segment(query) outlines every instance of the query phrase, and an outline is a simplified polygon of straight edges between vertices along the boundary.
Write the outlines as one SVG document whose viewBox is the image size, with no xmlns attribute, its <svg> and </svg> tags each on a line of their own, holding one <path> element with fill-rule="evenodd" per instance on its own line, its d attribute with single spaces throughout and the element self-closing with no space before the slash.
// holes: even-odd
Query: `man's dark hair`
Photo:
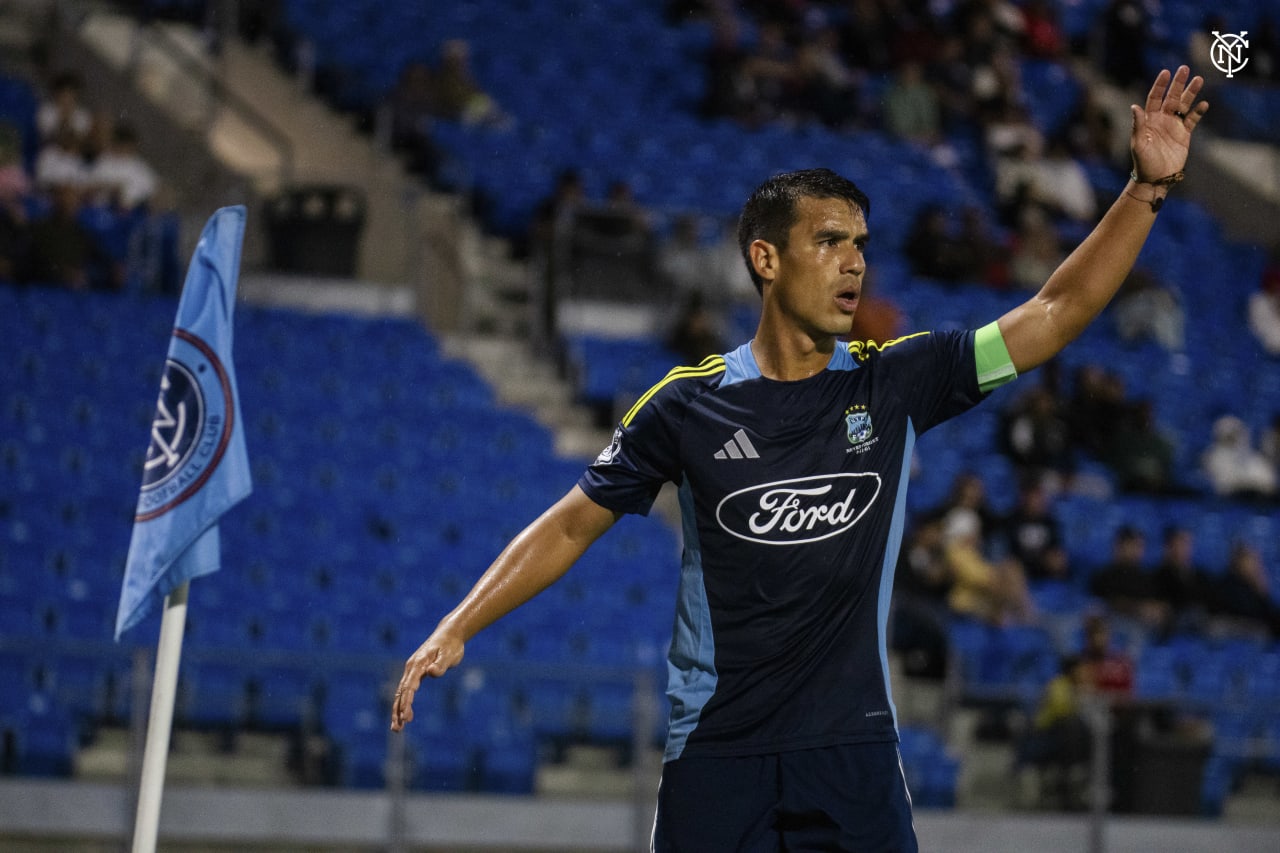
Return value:
<svg viewBox="0 0 1280 853">
<path fill-rule="evenodd" d="M 755 189 L 745 204 L 739 220 L 737 236 L 740 250 L 757 291 L 762 293 L 763 281 L 756 272 L 750 258 L 749 247 L 756 239 L 762 239 L 782 250 L 786 249 L 790 228 L 798 221 L 797 203 L 800 198 L 842 199 L 857 207 L 865 218 L 869 218 L 870 204 L 868 196 L 850 180 L 829 169 L 819 168 L 784 173 L 773 176 Z"/>
</svg>

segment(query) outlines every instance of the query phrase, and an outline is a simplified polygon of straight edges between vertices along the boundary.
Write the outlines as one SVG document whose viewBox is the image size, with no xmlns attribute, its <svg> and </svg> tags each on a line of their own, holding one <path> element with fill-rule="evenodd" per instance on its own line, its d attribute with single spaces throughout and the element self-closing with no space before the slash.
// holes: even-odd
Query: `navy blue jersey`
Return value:
<svg viewBox="0 0 1280 853">
<path fill-rule="evenodd" d="M 677 368 L 644 395 L 621 421 L 609 446 L 578 481 L 589 498 L 613 511 L 647 513 L 664 480 L 679 485 L 684 544 L 674 635 L 668 658 L 671 717 L 666 757 L 750 755 L 839 744 L 896 740 L 896 714 L 890 694 L 885 633 L 895 565 L 903 529 L 909 465 L 916 436 L 981 401 L 974 331 L 914 334 L 882 346 L 858 343 L 838 346 L 826 371 L 800 381 L 774 381 L 762 376 L 748 344 L 696 366 Z"/>
</svg>

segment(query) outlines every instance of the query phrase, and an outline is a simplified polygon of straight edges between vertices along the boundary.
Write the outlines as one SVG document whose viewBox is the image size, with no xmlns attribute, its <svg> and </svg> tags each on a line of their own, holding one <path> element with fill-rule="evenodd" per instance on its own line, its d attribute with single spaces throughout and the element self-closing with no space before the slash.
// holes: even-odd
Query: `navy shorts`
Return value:
<svg viewBox="0 0 1280 853">
<path fill-rule="evenodd" d="M 659 790 L 653 849 L 657 853 L 779 853 L 783 851 L 856 851 L 860 853 L 917 853 L 910 800 L 896 743 L 866 743 L 744 757 L 675 759 L 664 766 Z"/>
</svg>

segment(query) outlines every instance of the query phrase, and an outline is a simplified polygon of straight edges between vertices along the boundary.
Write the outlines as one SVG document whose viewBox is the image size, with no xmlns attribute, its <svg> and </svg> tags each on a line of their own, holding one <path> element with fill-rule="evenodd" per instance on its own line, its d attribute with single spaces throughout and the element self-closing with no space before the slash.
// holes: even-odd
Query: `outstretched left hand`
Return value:
<svg viewBox="0 0 1280 853">
<path fill-rule="evenodd" d="M 1197 96 L 1204 82 L 1201 76 L 1190 77 L 1190 69 L 1183 64 L 1172 76 L 1167 69 L 1161 70 L 1147 96 L 1145 108 L 1131 104 L 1133 120 L 1130 145 L 1136 175 L 1141 182 L 1154 182 L 1182 170 L 1187 158 L 1191 133 L 1210 106 L 1204 101 L 1197 102 Z"/>
</svg>

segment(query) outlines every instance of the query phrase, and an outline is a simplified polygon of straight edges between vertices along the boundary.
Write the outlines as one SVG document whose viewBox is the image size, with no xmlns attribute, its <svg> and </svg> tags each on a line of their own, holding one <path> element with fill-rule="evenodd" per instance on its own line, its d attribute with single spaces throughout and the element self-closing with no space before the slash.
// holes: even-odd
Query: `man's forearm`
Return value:
<svg viewBox="0 0 1280 853">
<path fill-rule="evenodd" d="M 1036 295 L 1001 318 L 999 324 L 1015 367 L 1021 374 L 1047 361 L 1078 336 L 1112 299 L 1131 270 L 1157 218 L 1149 203 L 1130 194 L 1151 188 L 1136 189 L 1131 182 L 1111 206 L 1088 236 L 1078 245 L 1054 272 Z M 1036 331 L 1024 334 L 1024 327 Z"/>
<path fill-rule="evenodd" d="M 559 579 L 612 523 L 616 516 L 593 504 L 577 488 L 533 522 L 514 538 L 493 562 L 464 599 L 440 623 L 465 642 L 481 630 L 531 599 Z"/>
</svg>

